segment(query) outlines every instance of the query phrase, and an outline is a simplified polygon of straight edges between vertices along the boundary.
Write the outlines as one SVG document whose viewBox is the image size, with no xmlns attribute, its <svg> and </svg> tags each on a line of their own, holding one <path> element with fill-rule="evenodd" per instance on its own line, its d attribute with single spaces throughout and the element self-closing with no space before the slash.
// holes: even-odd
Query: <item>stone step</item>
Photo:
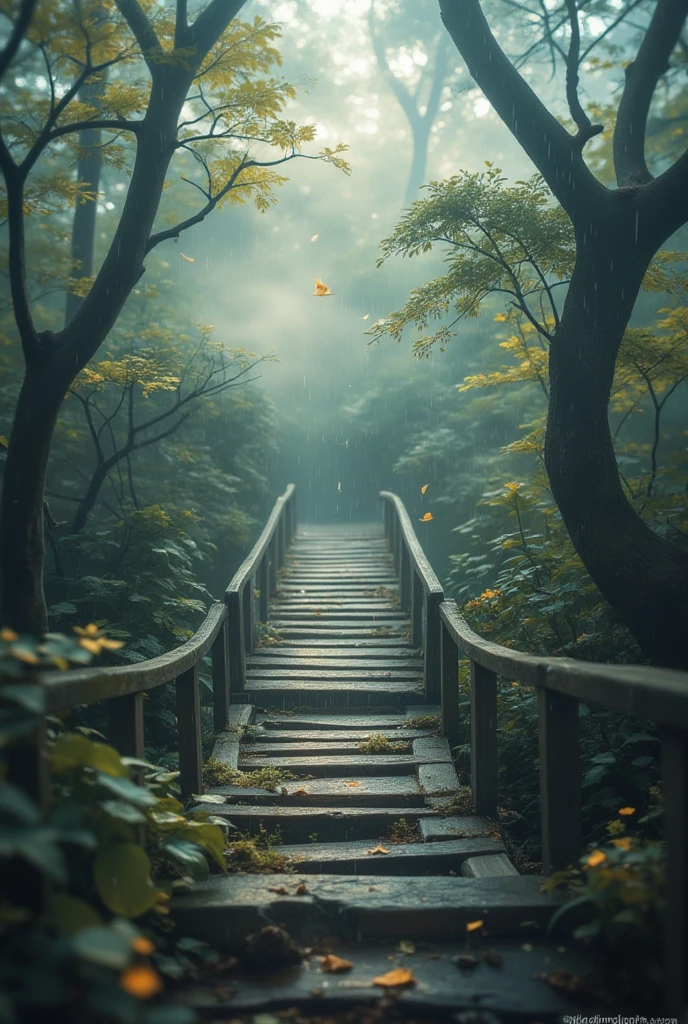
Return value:
<svg viewBox="0 0 688 1024">
<path fill-rule="evenodd" d="M 331 754 L 319 756 L 247 756 L 242 745 L 240 749 L 238 768 L 243 771 L 252 771 L 262 767 L 281 768 L 295 773 L 312 775 L 317 778 L 340 778 L 394 775 L 405 775 L 428 763 L 428 759 L 421 759 L 410 754 Z"/>
<path fill-rule="evenodd" d="M 292 858 L 291 863 L 298 873 L 315 874 L 330 873 L 334 874 L 407 875 L 437 875 L 460 874 L 462 862 L 470 857 L 483 856 L 505 852 L 501 840 L 489 837 L 449 840 L 443 842 L 426 844 L 421 842 L 403 843 L 359 841 L 347 842 L 324 842 L 275 846 L 275 850 Z M 373 852 L 380 850 L 388 852 Z"/>
<path fill-rule="evenodd" d="M 243 833 L 257 834 L 262 824 L 270 834 L 279 828 L 283 842 L 308 844 L 315 835 L 319 842 L 349 841 L 361 839 L 385 841 L 384 837 L 391 835 L 390 828 L 401 820 L 420 836 L 419 823 L 434 819 L 435 813 L 431 808 L 420 807 L 404 808 L 370 806 L 346 807 L 342 808 L 328 807 L 265 805 L 210 805 L 204 802 L 193 809 L 199 811 L 212 810 L 213 815 L 224 818 Z"/>
<path fill-rule="evenodd" d="M 334 752 L 331 748 L 331 744 L 354 744 L 354 749 L 358 749 L 359 744 L 365 742 L 372 736 L 382 736 L 392 743 L 408 743 L 415 739 L 433 735 L 426 730 L 403 729 L 399 728 L 389 729 L 375 728 L 367 729 L 318 729 L 304 730 L 269 728 L 256 724 L 248 735 L 248 741 L 244 747 L 246 751 L 252 750 L 254 745 L 265 748 L 265 752 L 275 747 L 288 753 L 289 749 L 305 749 L 306 745 L 315 750 L 326 744 L 328 752 Z"/>
<path fill-rule="evenodd" d="M 391 668 L 381 668 L 376 665 L 372 667 L 345 667 L 331 666 L 319 668 L 311 668 L 309 664 L 305 666 L 276 666 L 252 665 L 247 669 L 246 676 L 247 681 L 246 688 L 250 689 L 256 680 L 268 681 L 279 680 L 293 681 L 293 686 L 298 687 L 302 681 L 321 681 L 326 684 L 338 681 L 365 684 L 390 681 L 408 684 L 407 688 L 411 689 L 422 683 L 422 674 L 417 667 L 407 668 L 395 666 Z"/>
<path fill-rule="evenodd" d="M 209 787 L 209 793 L 225 796 L 232 803 L 274 804 L 276 799 L 284 806 L 309 807 L 425 807 L 425 798 L 415 775 L 378 777 L 371 776 L 330 779 L 324 778 L 287 780 L 281 783 L 277 793 L 262 789 L 223 785 Z"/>
<path fill-rule="evenodd" d="M 347 657 L 342 657 L 339 651 L 339 656 L 323 657 L 319 656 L 303 659 L 303 668 L 309 670 L 320 669 L 333 670 L 342 669 L 351 670 L 362 669 L 378 671 L 407 670 L 412 670 L 417 673 L 423 670 L 423 661 L 419 658 L 374 658 L 357 656 Z M 266 668 L 275 669 L 285 668 L 293 670 L 299 670 L 293 658 L 265 652 L 253 654 L 247 658 L 247 666 L 249 670 Z"/>
<path fill-rule="evenodd" d="M 287 729 L 292 730 L 309 729 L 328 730 L 365 729 L 369 731 L 401 729 L 407 719 L 404 714 L 365 715 L 313 712 L 314 713 L 292 712 L 287 714 L 257 714 L 256 719 L 257 724 L 267 729 Z"/>
<path fill-rule="evenodd" d="M 541 891 L 542 877 L 533 875 L 498 878 L 470 878 L 443 876 L 411 876 L 383 877 L 363 872 L 371 860 L 370 856 L 360 865 L 361 875 L 315 874 L 310 873 L 215 876 L 173 899 L 170 916 L 183 934 L 197 937 L 229 953 L 241 953 L 246 936 L 263 928 L 266 921 L 283 924 L 295 939 L 311 945 L 318 936 L 336 935 L 343 941 L 395 939 L 465 942 L 466 924 L 481 919 L 491 941 L 498 937 L 514 937 L 520 943 L 531 943 L 536 934 L 543 935 L 562 896 Z M 302 877 L 308 890 L 301 897 L 295 893 Z M 530 975 L 532 961 L 526 959 L 522 969 Z M 309 973 L 309 985 L 313 988 L 313 975 Z"/>
<path fill-rule="evenodd" d="M 361 681 L 353 680 L 329 682 L 316 679 L 288 679 L 284 680 L 250 679 L 243 695 L 247 702 L 266 708 L 279 707 L 284 709 L 301 708 L 306 704 L 313 709 L 328 707 L 333 709 L 386 708 L 391 710 L 403 708 L 411 702 L 417 703 L 422 694 L 420 687 L 414 688 L 412 682 L 389 680 Z"/>
</svg>

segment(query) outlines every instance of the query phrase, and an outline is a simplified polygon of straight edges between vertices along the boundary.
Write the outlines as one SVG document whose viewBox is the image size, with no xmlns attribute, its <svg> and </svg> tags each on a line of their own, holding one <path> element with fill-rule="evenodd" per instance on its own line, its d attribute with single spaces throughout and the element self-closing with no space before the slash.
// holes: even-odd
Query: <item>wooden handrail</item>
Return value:
<svg viewBox="0 0 688 1024">
<path fill-rule="evenodd" d="M 383 508 L 383 517 L 385 532 L 395 563 L 400 582 L 400 606 L 411 615 L 411 638 L 414 645 L 424 651 L 424 681 L 426 698 L 429 702 L 440 703 L 440 631 L 439 608 L 444 598 L 443 589 L 420 544 L 403 503 L 399 497 L 391 492 L 383 491 L 379 495 Z"/>
<path fill-rule="evenodd" d="M 498 757 L 497 676 L 537 689 L 538 701 L 539 762 L 543 868 L 548 873 L 576 862 L 581 852 L 581 775 L 579 729 L 579 701 L 601 705 L 611 710 L 652 721 L 660 728 L 666 849 L 665 988 L 667 1009 L 680 1018 L 685 1010 L 687 994 L 685 964 L 688 959 L 688 673 L 646 666 L 588 663 L 565 658 L 531 656 L 485 640 L 470 628 L 452 600 L 440 605 L 443 724 L 448 735 L 455 735 L 458 701 L 458 658 L 460 649 L 470 662 L 471 752 L 471 781 L 475 813 L 496 816 L 498 800 Z"/>
<path fill-rule="evenodd" d="M 123 755 L 144 758 L 143 694 L 173 680 L 176 688 L 180 785 L 184 797 L 202 791 L 201 710 L 199 682 L 200 663 L 207 654 L 211 653 L 214 728 L 217 732 L 226 727 L 229 719 L 230 692 L 242 692 L 245 682 L 245 655 L 254 645 L 256 620 L 255 599 L 259 595 L 259 613 L 266 621 L 269 598 L 276 588 L 278 570 L 296 530 L 295 487 L 289 484 L 284 494 L 277 499 L 261 535 L 227 587 L 224 603 L 214 602 L 196 633 L 181 646 L 153 659 L 134 664 L 40 673 L 37 681 L 45 690 L 46 714 L 103 701 L 108 702 L 110 740 Z M 46 756 L 38 739 L 33 752 L 37 770 L 28 773 L 34 781 L 26 787 L 42 807 L 46 802 L 47 773 L 41 768 Z M 255 583 L 258 575 L 261 590 L 256 592 Z"/>
</svg>

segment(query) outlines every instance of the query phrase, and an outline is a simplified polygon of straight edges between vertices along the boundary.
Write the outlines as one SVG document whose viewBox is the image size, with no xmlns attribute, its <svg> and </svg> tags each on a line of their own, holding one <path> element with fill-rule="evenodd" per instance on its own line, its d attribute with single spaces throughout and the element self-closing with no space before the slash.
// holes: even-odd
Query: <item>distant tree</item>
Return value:
<svg viewBox="0 0 688 1024">
<path fill-rule="evenodd" d="M 274 44 L 279 29 L 258 19 L 247 25 L 234 20 L 245 0 L 210 0 L 190 24 L 185 0 L 146 9 L 136 0 L 92 0 L 74 5 L 63 0 L 46 0 L 37 7 L 24 1 L 16 14 L 0 64 L 6 78 L 21 61 L 21 71 L 3 92 L 0 131 L 0 165 L 6 189 L 5 203 L 9 238 L 9 276 L 14 314 L 24 354 L 25 373 L 14 416 L 5 466 L 0 522 L 0 606 L 5 621 L 22 631 L 45 632 L 47 617 L 43 588 L 44 538 L 44 485 L 53 431 L 65 393 L 104 341 L 145 269 L 145 256 L 161 243 L 180 236 L 226 202 L 254 201 L 261 210 L 274 202 L 273 189 L 285 180 L 275 168 L 301 156 L 301 147 L 314 139 L 315 130 L 281 118 L 286 101 L 295 94 L 292 86 L 272 74 L 281 61 Z M 64 208 L 96 197 L 68 172 L 49 173 L 51 155 L 75 153 L 84 132 L 103 132 L 102 152 L 130 167 L 130 179 L 121 214 L 108 251 L 93 278 L 82 276 L 78 283 L 81 303 L 61 331 L 40 330 L 29 297 L 25 253 L 26 219 L 61 202 Z M 195 210 L 177 220 L 175 208 L 166 210 L 164 224 L 156 221 L 161 198 L 180 157 L 191 158 L 196 170 L 185 175 L 199 196 Z M 339 146 L 310 156 L 347 170 Z M 89 103 L 88 87 L 99 83 L 97 101 Z M 132 160 L 122 138 L 136 141 Z"/>
<path fill-rule="evenodd" d="M 688 151 L 655 176 L 648 167 L 645 146 L 648 117 L 657 87 L 674 60 L 686 60 L 679 43 L 688 11 L 688 0 L 657 0 L 633 60 L 627 65 L 613 132 L 613 158 L 618 189 L 606 188 L 593 174 L 583 158 L 584 145 L 603 131 L 602 124 L 593 124 L 579 98 L 578 85 L 582 53 L 576 0 L 567 0 L 569 37 L 566 57 L 566 100 L 576 131 L 572 135 L 546 107 L 502 50 L 485 16 L 480 0 L 439 0 L 442 18 L 475 81 L 537 168 L 572 225 L 575 251 L 562 310 L 554 313 L 549 347 L 548 416 L 544 459 L 552 491 L 575 548 L 600 591 L 624 619 L 645 651 L 659 664 L 687 667 L 688 663 L 685 628 L 688 617 L 688 549 L 650 529 L 630 503 L 619 474 L 608 417 L 608 407 L 619 350 L 641 286 L 662 244 L 688 220 Z"/>
</svg>

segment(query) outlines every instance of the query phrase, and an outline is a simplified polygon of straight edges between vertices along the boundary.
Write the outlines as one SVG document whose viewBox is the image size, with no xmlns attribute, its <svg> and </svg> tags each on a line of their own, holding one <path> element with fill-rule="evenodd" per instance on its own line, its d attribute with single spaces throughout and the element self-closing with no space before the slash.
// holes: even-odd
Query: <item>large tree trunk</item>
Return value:
<svg viewBox="0 0 688 1024">
<path fill-rule="evenodd" d="M 18 399 L 5 468 L 0 516 L 0 621 L 18 631 L 41 635 L 47 631 L 48 621 L 43 589 L 44 541 L 44 486 L 53 432 L 68 381 L 61 382 L 63 374 L 57 371 L 50 358 L 29 363 Z"/>
<path fill-rule="evenodd" d="M 640 644 L 656 664 L 679 668 L 688 668 L 688 553 L 658 536 L 646 525 L 627 500 L 621 484 L 609 424 L 608 407 L 617 353 L 649 260 L 638 249 L 634 215 L 628 214 L 579 232 L 577 262 L 558 329 L 550 351 L 550 397 L 545 459 L 553 494 L 577 553 L 603 595 L 623 618 Z"/>
</svg>

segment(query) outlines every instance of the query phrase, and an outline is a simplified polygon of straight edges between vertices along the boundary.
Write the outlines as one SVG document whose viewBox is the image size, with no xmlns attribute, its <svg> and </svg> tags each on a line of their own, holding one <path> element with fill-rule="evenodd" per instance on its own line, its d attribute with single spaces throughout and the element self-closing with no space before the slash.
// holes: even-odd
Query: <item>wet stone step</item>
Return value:
<svg viewBox="0 0 688 1024">
<path fill-rule="evenodd" d="M 258 714 L 256 722 L 268 729 L 296 729 L 309 728 L 342 730 L 347 728 L 372 730 L 401 728 L 406 720 L 405 715 L 401 714 L 385 715 L 365 715 L 359 716 L 335 714 L 324 715 L 316 713 L 311 714 L 301 712 L 285 715 L 268 715 Z"/>
<path fill-rule="evenodd" d="M 379 875 L 439 874 L 460 873 L 462 862 L 470 857 L 504 853 L 503 843 L 499 840 L 488 837 L 476 839 L 450 840 L 439 843 L 377 843 L 372 845 L 366 841 L 280 845 L 273 849 L 293 858 L 293 865 L 298 873 L 329 873 L 344 874 L 349 873 Z M 384 853 L 375 850 L 389 851 Z"/>
<path fill-rule="evenodd" d="M 242 749 L 249 750 L 255 745 L 271 749 L 284 745 L 288 747 L 301 746 L 306 743 L 316 748 L 323 743 L 336 743 L 354 743 L 357 749 L 358 744 L 366 741 L 372 736 L 384 737 L 391 743 L 401 742 L 406 743 L 430 734 L 426 731 L 400 728 L 386 729 L 378 727 L 366 729 L 291 729 L 279 728 L 279 723 L 270 723 L 271 727 L 260 725 L 254 726 L 248 735 L 249 741 L 242 745 Z"/>
<path fill-rule="evenodd" d="M 423 669 L 423 662 L 421 658 L 376 658 L 356 656 L 342 657 L 340 651 L 338 656 L 323 657 L 319 656 L 302 657 L 303 669 L 311 670 L 323 668 L 328 670 L 345 669 L 351 670 L 364 669 L 379 671 L 402 670 L 413 670 L 417 673 Z M 283 668 L 290 668 L 296 670 L 294 659 L 277 653 L 265 653 L 253 654 L 247 660 L 248 670 L 266 668 L 274 669 Z"/>
<path fill-rule="evenodd" d="M 255 652 L 261 656 L 268 653 L 292 658 L 329 657 L 344 657 L 346 651 L 354 652 L 355 657 L 382 658 L 422 656 L 421 652 L 408 642 L 404 643 L 398 639 L 383 637 L 364 638 L 352 641 L 335 637 L 331 640 L 323 639 L 312 639 L 301 642 L 283 640 L 273 643 L 259 644 Z"/>
<path fill-rule="evenodd" d="M 409 754 L 371 754 L 307 756 L 247 756 L 242 746 L 239 755 L 238 769 L 245 771 L 251 771 L 261 767 L 280 768 L 302 774 L 309 774 L 319 777 L 336 777 L 340 778 L 393 775 L 403 775 L 415 770 L 426 763 Z"/>
<path fill-rule="evenodd" d="M 330 667 L 315 668 L 293 667 L 275 667 L 253 666 L 247 670 L 246 677 L 249 682 L 256 680 L 292 680 L 296 683 L 301 680 L 322 680 L 327 683 L 335 680 L 350 681 L 358 681 L 362 683 L 384 680 L 394 680 L 407 683 L 414 683 L 422 680 L 422 672 L 417 668 L 396 668 L 392 669 L 374 668 L 348 668 Z"/>
<path fill-rule="evenodd" d="M 297 758 L 317 755 L 327 757 L 334 755 L 350 755 L 359 753 L 359 745 L 367 739 L 366 734 L 362 734 L 364 738 L 360 740 L 331 740 L 328 733 L 322 734 L 328 738 L 308 742 L 300 732 L 298 742 L 242 742 L 241 747 L 241 759 L 274 757 Z M 403 753 L 411 753 L 412 741 L 409 737 L 405 741 L 396 736 L 393 743 L 408 747 Z M 285 761 L 285 767 L 289 767 L 289 763 Z"/>
<path fill-rule="evenodd" d="M 283 842 L 305 844 L 315 841 L 313 837 L 317 837 L 318 842 L 343 842 L 361 839 L 384 841 L 384 837 L 389 836 L 393 827 L 415 830 L 418 835 L 420 823 L 432 818 L 434 813 L 431 809 L 422 807 L 405 808 L 391 807 L 357 807 L 353 808 L 277 806 L 273 805 L 210 805 L 204 803 L 197 806 L 194 810 L 205 811 L 212 809 L 213 815 L 224 818 L 243 833 L 257 834 L 261 827 L 273 834 L 278 828 Z"/>
<path fill-rule="evenodd" d="M 231 786 L 211 786 L 209 792 L 227 797 L 230 802 L 273 804 L 277 798 L 283 806 L 376 807 L 425 807 L 424 796 L 414 776 L 362 777 L 352 776 L 346 779 L 320 779 L 287 780 L 280 784 L 278 794 L 264 789 Z"/>
</svg>

